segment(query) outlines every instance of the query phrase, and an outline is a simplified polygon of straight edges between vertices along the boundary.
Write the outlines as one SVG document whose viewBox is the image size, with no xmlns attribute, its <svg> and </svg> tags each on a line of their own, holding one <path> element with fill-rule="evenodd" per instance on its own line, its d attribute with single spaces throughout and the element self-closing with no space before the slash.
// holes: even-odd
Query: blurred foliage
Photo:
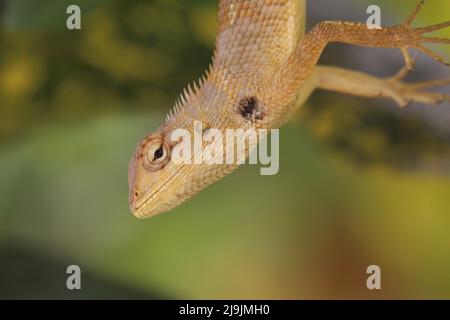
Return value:
<svg viewBox="0 0 450 320">
<path fill-rule="evenodd" d="M 38 250 L 32 250 L 27 246 L 23 247 L 16 243 L 7 243 L 0 246 L 0 257 L 4 263 L 0 264 L 0 280 L 1 286 L 0 295 L 0 299 L 163 299 L 168 297 L 160 294 L 151 294 L 148 289 L 139 291 L 124 284 L 119 284 L 109 279 L 105 279 L 99 274 L 91 274 L 84 268 L 82 274 L 82 290 L 69 291 L 64 285 L 67 279 L 67 275 L 60 271 L 67 269 L 67 264 L 63 264 L 59 259 L 49 256 Z M 25 289 L 23 284 L 27 284 Z"/>
<path fill-rule="evenodd" d="M 340 155 L 358 165 L 365 165 L 369 164 L 377 166 L 382 165 L 393 166 L 399 169 L 409 169 L 420 168 L 424 170 L 430 170 L 444 174 L 450 174 L 450 169 L 447 162 L 450 157 L 450 137 L 417 117 L 401 117 L 371 102 L 362 105 L 351 98 L 336 94 L 329 93 L 322 95 L 318 95 L 312 99 L 314 107 L 306 108 L 301 115 L 302 123 L 308 127 L 315 136 L 317 140 L 326 145 Z M 337 102 L 329 103 L 330 99 Z"/>
<path fill-rule="evenodd" d="M 449 136 L 426 122 L 420 113 L 394 109 L 392 103 L 354 98 L 332 93 L 318 92 L 281 133 L 281 172 L 272 178 L 259 176 L 257 167 L 245 166 L 174 211 L 145 221 L 135 219 L 129 212 L 127 202 L 127 163 L 137 141 L 158 125 L 182 88 L 202 74 L 211 60 L 216 29 L 217 3 L 211 0 L 89 0 L 69 1 L 82 6 L 82 31 L 68 31 L 65 26 L 67 0 L 9 0 L 0 5 L 1 26 L 0 37 L 0 222 L 1 264 L 0 297 L 69 297 L 56 285 L 65 265 L 80 264 L 89 275 L 87 297 L 116 296 L 117 288 L 136 288 L 127 292 L 133 297 L 165 296 L 187 298 L 413 298 L 450 297 L 450 267 Z M 364 20 L 366 7 L 374 0 L 340 0 L 341 5 L 323 7 L 327 0 L 314 0 L 309 6 L 331 14 L 353 9 L 355 20 Z M 448 19 L 450 1 L 436 0 L 427 5 L 418 23 L 434 23 Z M 364 268 L 373 263 L 381 265 L 383 272 L 383 291 L 377 293 L 366 291 Z M 402 20 L 417 1 L 375 1 L 390 11 L 390 19 Z M 338 65 L 351 65 L 353 48 L 337 51 L 331 46 L 323 60 Z M 20 279 L 21 272 L 48 280 L 31 282 Z M 395 71 L 389 61 L 382 61 L 387 75 Z M 364 65 L 373 63 L 370 57 L 362 56 L 358 60 Z M 34 264 L 42 265 L 42 273 L 33 269 Z"/>
<path fill-rule="evenodd" d="M 122 1 L 81 1 L 82 13 L 82 31 L 69 31 L 65 26 L 65 9 L 68 1 L 30 1 L 20 0 L 7 2 L 3 12 L 2 47 L 0 54 L 0 113 L 0 137 L 10 137 L 24 132 L 38 124 L 48 122 L 67 122 L 101 114 L 151 109 L 167 109 L 186 82 L 191 82 L 199 76 L 210 62 L 216 26 L 216 6 L 210 1 L 199 1 L 192 11 L 189 3 L 171 0 L 147 1 L 142 0 Z"/>
</svg>

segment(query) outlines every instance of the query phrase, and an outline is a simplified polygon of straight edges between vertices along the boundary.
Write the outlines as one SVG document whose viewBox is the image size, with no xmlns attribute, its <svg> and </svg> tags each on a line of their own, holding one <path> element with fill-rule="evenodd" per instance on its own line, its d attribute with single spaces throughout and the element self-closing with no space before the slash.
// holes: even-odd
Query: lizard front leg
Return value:
<svg viewBox="0 0 450 320">
<path fill-rule="evenodd" d="M 394 100 L 400 107 L 404 107 L 408 105 L 412 102 L 419 102 L 427 104 L 436 104 L 446 100 L 450 100 L 450 96 L 440 93 L 428 91 L 426 89 L 442 86 L 450 84 L 450 78 L 416 83 L 406 83 L 402 81 L 409 71 L 408 65 L 401 69 L 395 76 L 387 78 L 379 78 L 360 72 L 341 68 L 325 66 L 315 66 L 312 77 L 315 88 L 339 92 L 351 95 L 372 98 L 382 97 Z"/>
<path fill-rule="evenodd" d="M 396 26 L 379 29 L 369 29 L 366 24 L 349 22 L 333 21 L 326 21 L 320 23 L 307 33 L 287 61 L 279 70 L 275 76 L 268 80 L 268 84 L 263 92 L 271 93 L 264 98 L 271 107 L 273 121 L 287 112 L 289 107 L 296 98 L 297 93 L 313 74 L 314 69 L 325 47 L 332 42 L 338 42 L 356 45 L 372 47 L 399 48 L 404 55 L 408 69 L 412 69 L 412 62 L 407 49 L 412 48 L 419 49 L 441 63 L 448 64 L 445 60 L 424 46 L 425 43 L 439 43 L 450 44 L 450 39 L 444 39 L 432 37 L 425 37 L 423 34 L 450 26 L 450 21 L 427 27 L 419 28 L 412 28 L 411 24 L 425 1 L 421 1 L 404 23 Z M 400 98 L 388 93 L 383 87 L 382 94 L 394 98 L 401 106 L 408 100 L 415 100 L 423 102 L 435 102 L 435 99 L 425 98 L 417 94 L 418 87 L 414 90 L 409 90 L 413 87 L 407 87 L 410 92 L 409 97 Z M 381 84 L 373 80 L 368 82 L 368 86 L 359 86 L 361 95 L 371 96 L 380 88 L 368 88 L 369 84 Z M 348 85 L 345 90 L 349 93 L 351 89 Z M 353 79 L 361 76 L 353 74 Z M 431 84 L 421 84 L 426 87 Z"/>
</svg>

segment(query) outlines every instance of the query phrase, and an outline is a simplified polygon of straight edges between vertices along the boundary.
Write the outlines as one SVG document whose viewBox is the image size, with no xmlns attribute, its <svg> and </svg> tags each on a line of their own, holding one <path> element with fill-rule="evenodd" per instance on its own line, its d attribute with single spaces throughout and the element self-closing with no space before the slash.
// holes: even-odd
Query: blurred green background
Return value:
<svg viewBox="0 0 450 320">
<path fill-rule="evenodd" d="M 184 85 L 198 78 L 210 62 L 216 30 L 217 1 L 210 0 L 69 0 L 8 0 L 0 3 L 0 298 L 267 298 L 282 299 L 315 298 L 450 298 L 450 104 L 431 107 L 416 104 L 402 111 L 389 101 L 363 99 L 317 91 L 292 122 L 281 130 L 280 171 L 277 176 L 260 176 L 258 166 L 245 166 L 171 212 L 145 220 L 136 220 L 128 210 L 127 165 L 137 141 L 160 124 Z M 372 3 L 382 6 L 382 24 L 400 23 L 418 1 L 315 0 L 308 2 L 308 27 L 321 20 L 337 19 L 366 20 L 366 8 Z M 399 50 L 357 48 L 343 45 L 331 45 L 320 62 L 366 71 L 379 76 L 391 76 L 403 65 Z M 424 25 L 449 20 L 450 2 L 443 0 L 428 1 L 416 23 Z M 410 81 L 448 77 L 448 69 L 418 53 L 418 65 Z M 65 26 L 67 5 L 79 4 L 82 11 L 82 31 L 68 31 Z M 66 290 L 66 266 L 75 264 L 82 268 L 82 291 Z M 374 292 L 366 289 L 366 268 L 375 263 L 382 269 L 382 290 Z M 449 48 L 435 46 L 448 58 Z M 450 29 L 435 34 L 450 37 Z"/>
</svg>

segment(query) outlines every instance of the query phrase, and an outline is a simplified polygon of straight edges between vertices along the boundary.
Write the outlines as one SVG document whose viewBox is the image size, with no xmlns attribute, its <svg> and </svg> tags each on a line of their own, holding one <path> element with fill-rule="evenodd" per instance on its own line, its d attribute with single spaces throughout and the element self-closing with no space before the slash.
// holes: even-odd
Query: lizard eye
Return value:
<svg viewBox="0 0 450 320">
<path fill-rule="evenodd" d="M 161 138 L 155 138 L 145 144 L 142 154 L 143 156 L 143 164 L 145 168 L 151 171 L 155 171 L 159 170 L 164 167 L 167 163 L 170 157 L 170 152 L 167 146 Z"/>
<path fill-rule="evenodd" d="M 157 149 L 154 154 L 154 160 L 161 158 L 164 156 L 164 151 L 162 147 L 161 147 Z"/>
</svg>

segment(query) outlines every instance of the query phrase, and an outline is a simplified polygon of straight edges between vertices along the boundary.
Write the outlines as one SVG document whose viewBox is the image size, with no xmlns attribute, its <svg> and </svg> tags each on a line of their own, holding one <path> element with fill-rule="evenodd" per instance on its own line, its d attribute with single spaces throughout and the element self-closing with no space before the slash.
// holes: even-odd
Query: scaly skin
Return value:
<svg viewBox="0 0 450 320">
<path fill-rule="evenodd" d="M 393 99 L 402 107 L 414 101 L 432 104 L 438 103 L 449 98 L 444 95 L 422 90 L 428 88 L 450 83 L 449 79 L 410 84 L 400 82 L 407 72 L 412 69 L 413 62 L 408 53 L 408 48 L 417 48 L 441 63 L 446 63 L 442 58 L 423 46 L 424 43 L 450 43 L 450 39 L 426 38 L 423 34 L 449 26 L 450 21 L 430 27 L 414 29 L 410 26 L 424 1 L 419 4 L 404 23 L 396 26 L 379 29 L 368 29 L 366 24 L 336 21 L 321 22 L 305 35 L 304 30 L 306 0 L 221 0 L 219 7 L 219 30 L 213 62 L 206 74 L 194 88 L 188 87 L 164 124 L 140 142 L 129 164 L 129 202 L 131 211 L 137 218 L 145 218 L 174 208 L 217 180 L 232 172 L 239 165 L 233 164 L 177 164 L 170 161 L 172 148 L 178 143 L 170 140 L 171 133 L 178 128 L 184 128 L 193 133 L 193 121 L 201 121 L 204 128 L 215 128 L 220 130 L 244 128 L 278 128 L 290 118 L 315 89 L 331 90 L 364 97 L 384 97 Z M 406 66 L 393 78 L 381 79 L 359 72 L 339 68 L 318 66 L 317 61 L 329 42 L 339 42 L 356 45 L 373 47 L 400 48 L 405 58 Z M 250 100 L 256 106 L 254 114 L 244 116 L 241 106 Z"/>
</svg>

